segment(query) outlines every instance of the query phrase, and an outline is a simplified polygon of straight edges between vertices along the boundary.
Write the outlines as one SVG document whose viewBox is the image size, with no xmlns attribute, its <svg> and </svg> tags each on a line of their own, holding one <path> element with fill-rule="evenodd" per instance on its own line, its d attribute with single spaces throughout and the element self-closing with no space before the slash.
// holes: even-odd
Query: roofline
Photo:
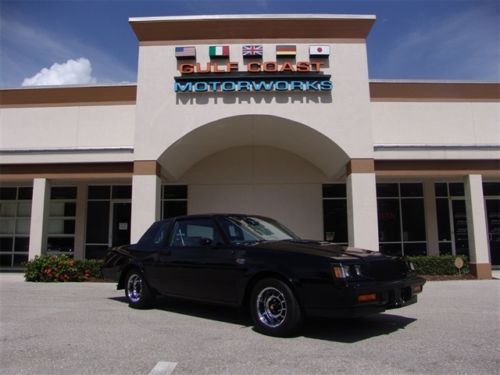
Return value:
<svg viewBox="0 0 500 375">
<path fill-rule="evenodd" d="M 370 90 L 370 97 L 372 101 L 415 101 L 424 100 L 447 101 L 500 101 L 500 82 L 469 82 L 447 81 L 411 81 L 407 80 L 387 81 L 380 81 L 370 80 L 369 86 Z"/>
<path fill-rule="evenodd" d="M 76 105 L 132 104 L 136 102 L 137 84 L 92 85 L 40 86 L 36 87 L 0 88 L 0 107 L 27 106 Z M 451 100 L 500 101 L 500 82 L 456 81 L 392 80 L 370 80 L 369 84 L 371 101 L 414 101 L 424 100 L 447 101 Z"/>
<path fill-rule="evenodd" d="M 245 19 L 253 20 L 270 19 L 276 20 L 285 19 L 291 19 L 295 20 L 300 19 L 368 19 L 376 20 L 376 16 L 371 14 L 367 15 L 353 14 L 229 14 L 225 15 L 200 15 L 178 16 L 166 16 L 144 17 L 129 17 L 128 22 L 150 22 L 173 21 L 192 21 L 215 20 L 231 20 L 238 19 L 236 20 Z"/>
<path fill-rule="evenodd" d="M 129 22 L 139 41 L 146 42 L 224 40 L 246 40 L 311 39 L 366 39 L 376 18 L 374 15 L 361 15 L 311 14 L 263 14 L 259 15 L 213 15 L 191 16 L 145 17 L 129 17 Z"/>
<path fill-rule="evenodd" d="M 136 102 L 137 84 L 118 84 L 116 85 L 78 85 L 56 86 L 48 86 L 26 87 L 6 89 L 0 89 L 0 107 L 25 106 L 75 105 L 95 105 L 118 104 L 132 104 Z"/>
</svg>

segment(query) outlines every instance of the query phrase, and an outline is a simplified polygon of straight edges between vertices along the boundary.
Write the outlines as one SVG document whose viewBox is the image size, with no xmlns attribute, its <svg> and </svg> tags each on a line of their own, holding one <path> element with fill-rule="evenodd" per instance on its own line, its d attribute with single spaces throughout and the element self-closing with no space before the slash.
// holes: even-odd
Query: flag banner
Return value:
<svg viewBox="0 0 500 375">
<path fill-rule="evenodd" d="M 243 57 L 262 57 L 263 55 L 263 46 L 261 45 L 245 45 L 242 47 Z"/>
<path fill-rule="evenodd" d="M 176 58 L 195 58 L 196 56 L 196 50 L 194 46 L 189 46 L 187 47 L 176 47 L 175 50 L 175 54 Z"/>
<path fill-rule="evenodd" d="M 296 54 L 296 46 L 294 45 L 277 45 L 276 48 L 276 55 L 279 56 L 295 56 Z"/>
<path fill-rule="evenodd" d="M 209 55 L 211 58 L 216 57 L 229 57 L 229 46 L 209 46 Z"/>
<path fill-rule="evenodd" d="M 315 57 L 324 57 L 329 56 L 330 52 L 330 48 L 329 46 L 321 45 L 318 45 L 314 46 L 310 46 L 309 48 L 309 52 L 310 56 Z"/>
</svg>

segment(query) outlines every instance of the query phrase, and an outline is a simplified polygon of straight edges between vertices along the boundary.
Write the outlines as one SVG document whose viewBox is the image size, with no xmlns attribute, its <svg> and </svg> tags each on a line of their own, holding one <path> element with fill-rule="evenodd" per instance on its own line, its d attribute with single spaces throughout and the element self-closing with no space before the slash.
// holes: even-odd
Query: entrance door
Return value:
<svg viewBox="0 0 500 375">
<path fill-rule="evenodd" d="M 496 199 L 486 199 L 486 208 L 488 231 L 489 240 L 490 258 L 492 266 L 500 266 L 500 200 Z"/>
<path fill-rule="evenodd" d="M 466 207 L 465 200 L 461 199 L 452 199 L 451 203 L 452 223 L 452 236 L 454 240 L 453 245 L 453 253 L 457 255 L 469 255 L 469 251 L 467 220 Z"/>
<path fill-rule="evenodd" d="M 128 244 L 130 243 L 130 230 L 131 208 L 131 203 L 127 202 L 128 203 L 113 203 L 112 228 L 112 246 L 118 246 Z"/>
</svg>

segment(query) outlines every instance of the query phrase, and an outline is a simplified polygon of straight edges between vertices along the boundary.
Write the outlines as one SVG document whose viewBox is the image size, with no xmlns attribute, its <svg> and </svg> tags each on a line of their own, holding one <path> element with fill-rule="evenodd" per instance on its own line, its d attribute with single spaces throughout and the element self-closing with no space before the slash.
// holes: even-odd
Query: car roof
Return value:
<svg viewBox="0 0 500 375">
<path fill-rule="evenodd" d="M 159 221 L 171 221 L 181 219 L 193 219 L 197 218 L 218 217 L 249 217 L 247 216 L 269 219 L 268 217 L 260 215 L 247 214 L 237 213 L 208 213 L 206 214 L 200 214 L 184 215 L 167 218 Z"/>
</svg>

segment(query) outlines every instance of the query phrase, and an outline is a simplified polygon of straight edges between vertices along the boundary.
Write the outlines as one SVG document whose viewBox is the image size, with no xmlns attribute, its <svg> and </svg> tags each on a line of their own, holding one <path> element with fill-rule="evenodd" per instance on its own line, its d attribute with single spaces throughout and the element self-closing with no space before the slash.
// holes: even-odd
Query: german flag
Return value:
<svg viewBox="0 0 500 375">
<path fill-rule="evenodd" d="M 285 56 L 296 56 L 296 46 L 294 45 L 277 45 L 276 48 L 276 54 L 278 57 Z"/>
</svg>

